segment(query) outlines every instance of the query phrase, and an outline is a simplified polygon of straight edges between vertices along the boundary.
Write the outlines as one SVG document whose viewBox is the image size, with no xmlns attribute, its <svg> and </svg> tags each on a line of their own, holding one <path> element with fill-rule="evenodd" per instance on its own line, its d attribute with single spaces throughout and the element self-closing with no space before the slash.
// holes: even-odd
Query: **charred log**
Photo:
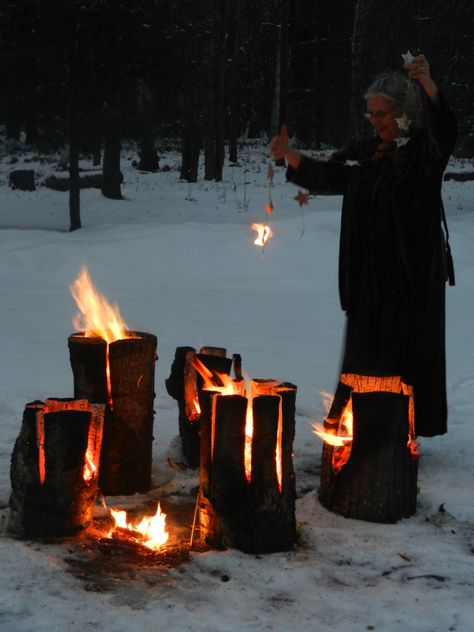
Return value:
<svg viewBox="0 0 474 632">
<path fill-rule="evenodd" d="M 205 543 L 216 548 L 233 547 L 246 552 L 259 553 L 287 550 L 293 547 L 296 537 L 295 506 L 295 480 L 292 459 L 295 417 L 295 402 L 296 388 L 292 385 L 282 385 L 287 389 L 278 394 L 253 397 L 253 431 L 250 482 L 245 467 L 246 421 L 247 399 L 239 395 L 227 396 L 205 393 L 202 399 L 200 488 L 199 507 L 200 530 L 201 538 Z M 277 442 L 281 448 L 277 452 Z"/>
<path fill-rule="evenodd" d="M 232 359 L 226 357 L 227 349 L 218 347 L 202 347 L 199 353 L 192 347 L 177 347 L 170 374 L 165 383 L 169 395 L 177 400 L 179 413 L 179 431 L 183 453 L 190 467 L 194 468 L 199 467 L 200 457 L 200 431 L 201 427 L 200 418 L 201 414 L 199 402 L 201 396 L 203 381 L 193 366 L 193 359 L 198 358 L 206 368 L 217 373 L 229 375 L 234 364 L 234 372 L 241 371 L 241 357 L 235 354 Z"/>
<path fill-rule="evenodd" d="M 26 406 L 20 434 L 15 444 L 11 461 L 11 478 L 12 492 L 10 500 L 11 515 L 8 528 L 10 532 L 23 537 L 55 537 L 75 534 L 88 526 L 92 521 L 94 504 L 98 488 L 99 457 L 104 415 L 104 405 L 91 405 L 88 401 L 68 400 L 48 400 L 44 402 L 34 402 Z"/>
<path fill-rule="evenodd" d="M 322 457 L 321 483 L 319 493 L 320 502 L 329 510 L 347 517 L 382 523 L 392 523 L 415 514 L 416 508 L 417 484 L 417 457 L 413 456 L 407 443 L 409 427 L 409 397 L 403 394 L 384 392 L 358 393 L 352 392 L 353 421 L 353 438 L 350 456 L 341 470 L 336 473 L 333 467 L 333 453 L 336 448 L 324 442 Z"/>
<path fill-rule="evenodd" d="M 151 485 L 151 474 L 154 410 L 154 367 L 156 358 L 157 340 L 154 335 L 138 332 L 128 332 L 130 337 L 113 342 L 109 346 L 102 338 L 88 338 L 80 334 L 75 334 L 69 337 L 70 358 L 74 377 L 74 391 L 76 397 L 87 397 L 92 401 L 107 404 L 108 410 L 105 418 L 101 462 L 100 487 L 105 494 L 129 494 L 149 489 Z M 110 382 L 108 387 L 107 374 L 107 361 L 110 369 Z"/>
</svg>

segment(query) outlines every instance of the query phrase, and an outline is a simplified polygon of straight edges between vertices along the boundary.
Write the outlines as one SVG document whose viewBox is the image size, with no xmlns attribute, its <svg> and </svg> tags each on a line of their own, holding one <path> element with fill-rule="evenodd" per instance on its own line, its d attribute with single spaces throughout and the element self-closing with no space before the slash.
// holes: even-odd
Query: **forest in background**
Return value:
<svg viewBox="0 0 474 632">
<path fill-rule="evenodd" d="M 96 164 L 103 164 L 103 192 L 110 198 L 120 198 L 120 146 L 126 138 L 138 142 L 141 169 L 153 171 L 159 167 L 156 143 L 178 142 L 182 153 L 181 177 L 196 182 L 200 155 L 204 155 L 206 180 L 221 180 L 224 160 L 238 161 L 238 139 L 273 135 L 285 121 L 292 135 L 304 148 L 339 147 L 350 137 L 368 130 L 362 119 L 364 90 L 379 71 L 402 67 L 402 52 L 423 52 L 431 63 L 432 76 L 451 101 L 461 127 L 456 152 L 459 157 L 474 157 L 474 6 L 471 0 L 425 0 L 380 2 L 376 0 L 146 0 L 4 0 L 0 6 L 0 69 L 3 80 L 0 116 L 7 140 L 18 141 L 46 152 L 69 146 L 72 187 L 79 154 L 93 155 Z"/>
</svg>

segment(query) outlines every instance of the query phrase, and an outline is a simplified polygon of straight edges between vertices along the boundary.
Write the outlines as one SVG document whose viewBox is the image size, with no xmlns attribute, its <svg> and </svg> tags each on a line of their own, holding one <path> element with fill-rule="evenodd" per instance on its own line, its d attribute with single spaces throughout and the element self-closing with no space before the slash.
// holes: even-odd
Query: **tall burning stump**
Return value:
<svg viewBox="0 0 474 632">
<path fill-rule="evenodd" d="M 327 443 L 323 445 L 321 480 L 319 499 L 327 509 L 347 517 L 382 523 L 392 523 L 414 514 L 416 510 L 418 461 L 408 445 L 410 396 L 399 393 L 387 392 L 372 392 L 362 393 L 352 392 L 353 438 L 349 458 L 339 470 L 335 472 L 334 459 L 337 448 Z"/>
<path fill-rule="evenodd" d="M 87 527 L 92 522 L 94 505 L 98 489 L 99 460 L 104 416 L 104 406 L 91 404 L 87 401 L 51 399 L 44 402 L 34 402 L 27 405 L 24 412 L 21 430 L 14 447 L 11 462 L 11 478 L 12 492 L 10 500 L 10 518 L 8 528 L 10 532 L 25 537 L 54 537 L 72 535 Z"/>
<path fill-rule="evenodd" d="M 151 474 L 154 412 L 153 405 L 155 396 L 154 387 L 154 371 L 158 338 L 151 334 L 138 332 L 127 332 L 128 337 L 108 344 L 103 338 L 89 337 L 79 333 L 71 335 L 68 340 L 71 364 L 73 372 L 75 397 L 87 397 L 90 401 L 106 404 L 107 408 L 104 425 L 104 435 L 101 454 L 100 486 L 103 493 L 112 495 L 127 494 L 148 490 L 151 486 Z"/>
<path fill-rule="evenodd" d="M 292 549 L 296 538 L 295 503 L 295 479 L 292 458 L 292 450 L 295 428 L 295 409 L 296 387 L 290 384 L 285 384 L 273 389 L 279 394 L 256 396 L 252 398 L 253 434 L 251 441 L 251 471 L 249 480 L 245 462 L 247 398 L 241 395 L 221 395 L 211 392 L 202 392 L 200 490 L 198 507 L 201 539 L 208 544 L 217 548 L 230 547 L 253 553 L 273 552 Z"/>
<path fill-rule="evenodd" d="M 175 357 L 171 369 L 170 375 L 165 383 L 169 395 L 177 400 L 179 415 L 178 419 L 179 431 L 183 453 L 190 467 L 194 468 L 199 467 L 200 457 L 200 435 L 201 423 L 200 394 L 202 390 L 202 379 L 194 367 L 194 362 L 197 358 L 208 370 L 221 374 L 229 375 L 234 367 L 234 374 L 241 377 L 241 356 L 235 353 L 232 358 L 227 358 L 227 349 L 218 347 L 202 347 L 198 354 L 193 347 L 185 346 L 176 348 Z"/>
</svg>

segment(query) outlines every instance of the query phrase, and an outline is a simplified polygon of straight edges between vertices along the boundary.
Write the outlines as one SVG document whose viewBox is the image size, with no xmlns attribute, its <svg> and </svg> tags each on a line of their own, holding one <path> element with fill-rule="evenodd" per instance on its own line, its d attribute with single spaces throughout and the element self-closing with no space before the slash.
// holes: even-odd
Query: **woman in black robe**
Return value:
<svg viewBox="0 0 474 632">
<path fill-rule="evenodd" d="M 324 162 L 303 156 L 289 145 L 286 127 L 270 144 L 275 159 L 285 158 L 288 164 L 287 179 L 314 192 L 343 195 L 339 261 L 339 285 L 341 304 L 347 315 L 345 342 L 341 372 L 363 375 L 398 375 L 413 388 L 415 408 L 415 431 L 417 435 L 430 436 L 446 433 L 447 426 L 445 339 L 445 281 L 454 281 L 441 196 L 443 173 L 456 140 L 457 125 L 445 99 L 430 76 L 428 61 L 421 54 L 405 64 L 408 76 L 400 72 L 384 73 L 376 78 L 366 93 L 367 117 L 375 132 L 374 139 L 353 142 Z"/>
</svg>

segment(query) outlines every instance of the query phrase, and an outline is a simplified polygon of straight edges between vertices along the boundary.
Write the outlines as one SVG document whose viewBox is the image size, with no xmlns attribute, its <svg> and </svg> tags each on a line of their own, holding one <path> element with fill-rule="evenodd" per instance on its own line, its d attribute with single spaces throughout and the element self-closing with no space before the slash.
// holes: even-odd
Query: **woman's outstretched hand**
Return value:
<svg viewBox="0 0 474 632">
<path fill-rule="evenodd" d="M 301 160 L 301 156 L 299 152 L 294 149 L 289 145 L 288 138 L 288 131 L 286 125 L 282 125 L 280 134 L 272 138 L 269 145 L 272 156 L 277 160 L 285 159 L 293 169 L 297 169 Z"/>
<path fill-rule="evenodd" d="M 408 73 L 409 78 L 417 80 L 422 86 L 429 98 L 434 102 L 436 102 L 438 94 L 438 89 L 430 74 L 430 67 L 425 55 L 421 54 L 414 57 L 411 61 L 404 64 L 404 66 Z"/>
</svg>

